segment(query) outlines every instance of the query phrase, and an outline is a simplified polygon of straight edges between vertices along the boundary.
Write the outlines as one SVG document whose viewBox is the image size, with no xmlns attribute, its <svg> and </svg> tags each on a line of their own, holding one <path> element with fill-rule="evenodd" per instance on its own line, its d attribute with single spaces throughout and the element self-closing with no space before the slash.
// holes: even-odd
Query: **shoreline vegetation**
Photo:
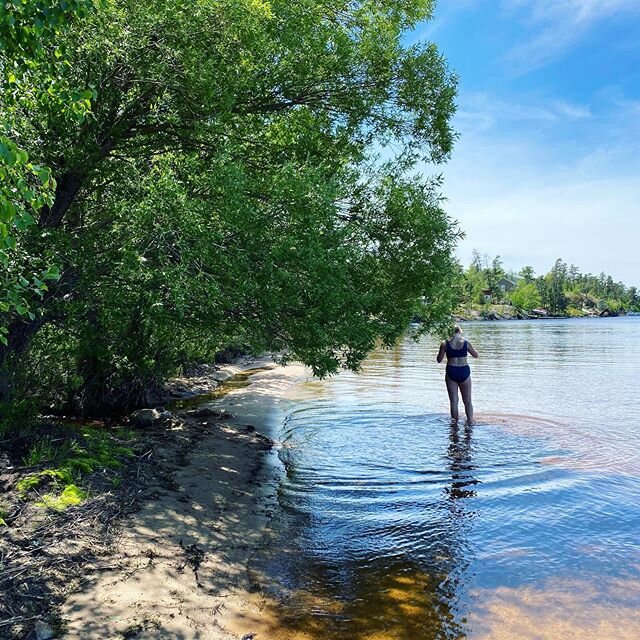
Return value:
<svg viewBox="0 0 640 640">
<path fill-rule="evenodd" d="M 131 411 L 149 404 L 154 387 L 193 363 L 212 362 L 219 351 L 234 347 L 250 353 L 280 353 L 324 376 L 345 367 L 355 370 L 379 340 L 392 345 L 427 298 L 422 315 L 431 330 L 449 321 L 456 264 L 453 253 L 462 232 L 443 207 L 438 166 L 450 157 L 456 137 L 451 121 L 456 108 L 457 77 L 433 42 L 406 42 L 405 34 L 434 16 L 433 0 L 393 1 L 381 8 L 376 2 L 308 2 L 143 0 L 125 3 L 90 0 L 41 0 L 0 5 L 0 110 L 0 408 L 0 434 L 47 407 L 88 417 Z M 432 165 L 433 176 L 417 170 Z"/>
<path fill-rule="evenodd" d="M 0 636 L 12 639 L 39 638 L 131 638 L 160 629 L 181 636 L 185 629 L 211 629 L 206 638 L 236 638 L 224 630 L 223 619 L 232 627 L 254 618 L 239 609 L 255 609 L 245 568 L 273 509 L 275 466 L 265 460 L 272 448 L 267 419 L 273 401 L 304 373 L 300 366 L 279 367 L 270 360 L 244 358 L 235 364 L 202 369 L 195 375 L 169 381 L 167 387 L 175 399 L 169 411 L 160 411 L 154 419 L 136 422 L 136 414 L 117 423 L 65 424 L 51 421 L 48 425 L 47 451 L 40 447 L 40 459 L 31 458 L 28 465 L 17 449 L 11 457 L 4 453 L 0 470 L 3 521 L 0 542 L 0 587 L 4 595 L 0 607 Z M 76 499 L 62 503 L 63 486 L 72 470 Z M 87 435 L 99 439 L 100 447 L 79 446 Z M 237 415 L 231 412 L 235 404 L 242 405 Z"/>
<path fill-rule="evenodd" d="M 27 632 L 41 639 L 64 631 L 55 613 L 68 588 L 80 588 L 85 570 L 108 571 L 121 520 L 154 501 L 154 492 L 172 491 L 173 478 L 217 438 L 238 473 L 224 472 L 225 462 L 211 454 L 217 466 L 201 482 L 225 473 L 241 504 L 246 470 L 254 468 L 264 441 L 245 425 L 235 426 L 223 416 L 196 416 L 165 404 L 164 382 L 200 363 L 216 363 L 221 353 L 278 353 L 284 362 L 302 362 L 319 376 L 358 367 L 377 344 L 394 345 L 416 313 L 422 314 L 424 332 L 441 329 L 450 321 L 456 265 L 453 251 L 462 232 L 443 207 L 438 166 L 449 158 L 457 135 L 451 123 L 456 108 L 457 78 L 436 45 L 425 40 L 408 44 L 405 35 L 435 15 L 432 0 L 393 1 L 381 8 L 376 2 L 309 2 L 140 0 L 126 3 L 95 0 L 41 0 L 0 4 L 0 413 L 0 589 L 0 635 L 22 640 Z M 185 540 L 171 545 L 171 554 L 184 560 L 173 576 L 202 576 L 201 544 Z M 124 638 L 153 633 L 145 621 L 123 630 Z M 178 502 L 176 512 L 164 501 L 166 522 L 189 502 Z M 209 535 L 216 535 L 216 514 L 208 512 Z M 204 392 L 217 369 L 200 374 Z M 152 565 L 162 563 L 155 549 L 144 561 Z M 416 171 L 427 164 L 435 168 L 431 176 Z M 253 441 L 252 450 L 232 443 Z"/>
<path fill-rule="evenodd" d="M 253 423 L 236 424 L 222 415 L 198 415 L 165 404 L 164 382 L 200 363 L 216 363 L 221 353 L 278 353 L 286 363 L 301 361 L 319 376 L 358 367 L 377 344 L 394 345 L 416 313 L 422 314 L 424 332 L 441 329 L 450 321 L 456 265 L 453 251 L 462 232 L 443 207 L 438 166 L 449 158 L 457 135 L 451 124 L 456 107 L 457 77 L 435 44 L 425 41 L 407 42 L 405 35 L 435 15 L 432 0 L 393 1 L 381 8 L 377 2 L 177 1 L 37 0 L 0 4 L 0 425 L 0 591 L 0 636 L 23 640 L 27 632 L 40 640 L 65 632 L 56 613 L 68 589 L 84 587 L 84 573 L 114 570 L 114 547 L 123 519 L 160 504 L 157 521 L 168 528 L 174 513 L 191 519 L 189 496 L 211 489 L 210 479 L 220 479 L 220 492 L 233 489 L 227 512 L 218 514 L 200 502 L 210 538 L 253 490 L 251 470 L 260 466 L 266 444 Z M 171 542 L 172 580 L 201 579 L 210 551 L 195 539 Z M 154 617 L 121 629 L 123 637 L 153 636 Z M 191 469 L 196 486 L 174 496 L 178 468 Z M 166 562 L 159 543 L 141 561 L 154 568 Z M 203 392 L 216 381 L 216 368 L 198 375 Z M 228 460 L 217 457 L 217 447 L 228 450 Z M 254 535 L 249 520 L 245 531 L 232 536 Z M 429 165 L 433 176 L 416 170 Z"/>
</svg>

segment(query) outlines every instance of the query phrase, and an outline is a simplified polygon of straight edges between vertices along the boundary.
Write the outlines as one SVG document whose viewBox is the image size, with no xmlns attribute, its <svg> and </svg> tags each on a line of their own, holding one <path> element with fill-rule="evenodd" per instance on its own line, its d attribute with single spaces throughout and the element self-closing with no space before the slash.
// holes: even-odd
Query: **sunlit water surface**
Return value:
<svg viewBox="0 0 640 640">
<path fill-rule="evenodd" d="M 637 401 L 640 373 L 640 318 L 467 323 L 464 331 L 481 356 L 471 364 L 477 425 L 451 427 L 442 367 L 434 362 L 438 344 L 427 338 L 417 344 L 408 338 L 395 349 L 374 352 L 359 375 L 344 373 L 329 380 L 308 382 L 297 388 L 282 428 L 280 455 L 288 471 L 279 488 L 280 509 L 274 519 L 271 544 L 254 561 L 268 592 L 283 603 L 278 612 L 283 625 L 272 637 L 363 639 L 525 638 L 640 639 L 640 456 Z"/>
</svg>

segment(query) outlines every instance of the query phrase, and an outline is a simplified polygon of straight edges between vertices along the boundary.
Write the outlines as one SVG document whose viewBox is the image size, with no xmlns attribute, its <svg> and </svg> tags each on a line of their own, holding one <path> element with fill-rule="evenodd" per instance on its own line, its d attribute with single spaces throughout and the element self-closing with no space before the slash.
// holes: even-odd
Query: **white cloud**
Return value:
<svg viewBox="0 0 640 640">
<path fill-rule="evenodd" d="M 588 106 L 578 105 L 572 104 L 565 101 L 554 101 L 553 106 L 554 110 L 559 114 L 571 119 L 579 119 L 591 117 L 592 113 Z"/>
<path fill-rule="evenodd" d="M 546 107 L 525 108 L 483 95 L 464 102 L 468 110 L 457 123 L 462 135 L 449 164 L 444 170 L 447 209 L 460 223 L 467 236 L 460 244 L 459 255 L 464 264 L 469 264 L 473 248 L 490 255 L 501 255 L 507 267 L 517 269 L 529 263 L 539 272 L 547 272 L 558 256 L 586 271 L 606 272 L 629 285 L 640 285 L 640 263 L 637 258 L 637 243 L 640 238 L 640 158 L 638 139 L 629 133 L 630 116 L 637 110 L 640 129 L 640 105 L 631 101 L 610 101 L 608 113 L 592 114 L 589 108 L 553 101 Z M 560 135 L 571 122 L 581 123 L 586 118 L 592 118 L 587 127 L 598 131 L 592 141 L 578 142 Z M 497 104 L 497 111 L 514 119 L 514 126 L 505 127 L 499 116 L 490 117 Z M 543 139 L 539 134 L 540 123 L 550 125 L 549 136 Z"/>
<path fill-rule="evenodd" d="M 550 125 L 566 121 L 580 120 L 593 116 L 589 106 L 571 103 L 561 100 L 543 101 L 533 98 L 527 101 L 508 101 L 495 98 L 486 93 L 472 92 L 466 92 L 459 97 L 461 105 L 456 116 L 458 124 L 464 131 L 486 131 L 497 125 L 525 123 L 537 123 Z"/>
<path fill-rule="evenodd" d="M 532 31 L 533 37 L 510 50 L 505 57 L 506 62 L 518 73 L 525 73 L 541 66 L 553 60 L 576 44 L 597 24 L 605 20 L 627 13 L 640 13 L 640 0 L 503 0 L 502 5 L 505 14 L 521 20 Z"/>
</svg>

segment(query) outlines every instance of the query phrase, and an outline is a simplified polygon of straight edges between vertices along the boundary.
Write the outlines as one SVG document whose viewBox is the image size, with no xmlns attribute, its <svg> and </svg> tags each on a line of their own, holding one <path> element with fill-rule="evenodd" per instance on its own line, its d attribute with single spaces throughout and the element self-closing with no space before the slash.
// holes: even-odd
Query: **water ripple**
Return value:
<svg viewBox="0 0 640 640">
<path fill-rule="evenodd" d="M 474 638 L 474 630 L 463 622 L 471 616 L 479 630 L 484 622 L 473 594 L 509 589 L 518 592 L 562 580 L 601 585 L 640 578 L 640 452 L 636 442 L 636 411 L 633 402 L 620 402 L 620 391 L 639 375 L 640 341 L 635 339 L 640 320 L 483 324 L 468 325 L 467 332 L 482 358 L 473 364 L 474 397 L 479 419 L 475 427 L 450 427 L 441 369 L 434 362 L 436 343 L 405 341 L 394 350 L 374 352 L 359 375 L 345 374 L 326 381 L 308 383 L 299 389 L 283 427 L 280 455 L 288 472 L 278 492 L 283 509 L 274 521 L 275 549 L 283 550 L 261 559 L 267 574 L 278 574 L 278 586 L 312 593 L 320 600 L 313 609 L 289 603 L 298 619 L 315 628 L 321 615 L 322 638 Z M 640 589 L 622 599 L 610 592 L 611 615 L 632 601 L 640 605 Z M 407 602 L 406 625 L 388 600 Z M 412 628 L 411 606 L 428 624 Z M 405 630 L 388 636 L 384 630 L 398 628 Z M 338 611 L 328 603 L 343 602 Z"/>
</svg>

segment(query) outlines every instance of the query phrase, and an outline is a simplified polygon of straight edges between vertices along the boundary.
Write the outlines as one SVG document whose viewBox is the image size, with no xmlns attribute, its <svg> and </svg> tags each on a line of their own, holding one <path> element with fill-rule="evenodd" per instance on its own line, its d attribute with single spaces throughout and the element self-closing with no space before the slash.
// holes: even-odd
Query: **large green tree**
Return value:
<svg viewBox="0 0 640 640">
<path fill-rule="evenodd" d="M 7 401 L 25 377 L 40 379 L 55 403 L 72 398 L 85 410 L 143 402 L 145 389 L 184 362 L 208 356 L 227 344 L 278 352 L 287 358 L 300 358 L 322 375 L 344 366 L 355 368 L 379 338 L 391 345 L 413 314 L 420 313 L 429 329 L 445 322 L 453 303 L 449 285 L 454 268 L 451 254 L 458 232 L 441 207 L 438 181 L 414 176 L 417 162 L 439 163 L 449 156 L 454 136 L 449 123 L 454 109 L 455 81 L 434 44 L 404 45 L 403 32 L 432 15 L 432 1 L 334 1 L 201 0 L 187 4 L 173 0 L 107 0 L 60 36 L 70 61 L 65 71 L 67 85 L 87 87 L 90 110 L 81 115 L 57 108 L 55 101 L 35 100 L 30 110 L 11 109 L 9 126 L 29 154 L 55 178 L 55 198 L 39 207 L 33 224 L 19 234 L 14 268 L 22 273 L 50 263 L 60 264 L 62 277 L 44 296 L 42 311 L 31 317 L 7 310 L 8 344 L 0 349 L 1 393 Z"/>
<path fill-rule="evenodd" d="M 30 265 L 37 268 L 22 273 L 16 266 L 15 256 L 20 232 L 34 224 L 38 213 L 52 202 L 55 182 L 48 167 L 35 164 L 21 145 L 23 132 L 13 127 L 16 113 L 34 111 L 38 105 L 47 102 L 61 112 L 71 112 L 81 119 L 85 117 L 89 108 L 88 96 L 92 93 L 75 89 L 70 83 L 65 72 L 68 64 L 64 47 L 63 36 L 75 19 L 82 17 L 93 7 L 93 0 L 8 0 L 0 4 L 0 90 L 2 113 L 0 121 L 0 267 L 0 312 L 16 313 L 34 318 L 33 301 L 43 297 L 48 281 L 58 279 L 58 270 L 53 264 L 42 270 L 41 265 Z M 7 327 L 0 321 L 0 343 L 7 345 Z"/>
<path fill-rule="evenodd" d="M 526 282 L 523 278 L 509 294 L 509 299 L 513 305 L 527 312 L 531 312 L 534 309 L 541 306 L 542 300 L 537 288 L 533 282 Z"/>
<path fill-rule="evenodd" d="M 568 301 L 565 295 L 565 288 L 567 283 L 568 273 L 568 268 L 566 264 L 562 259 L 558 258 L 550 271 L 544 278 L 545 286 L 541 292 L 544 305 L 553 315 L 560 315 L 565 313 Z"/>
</svg>

